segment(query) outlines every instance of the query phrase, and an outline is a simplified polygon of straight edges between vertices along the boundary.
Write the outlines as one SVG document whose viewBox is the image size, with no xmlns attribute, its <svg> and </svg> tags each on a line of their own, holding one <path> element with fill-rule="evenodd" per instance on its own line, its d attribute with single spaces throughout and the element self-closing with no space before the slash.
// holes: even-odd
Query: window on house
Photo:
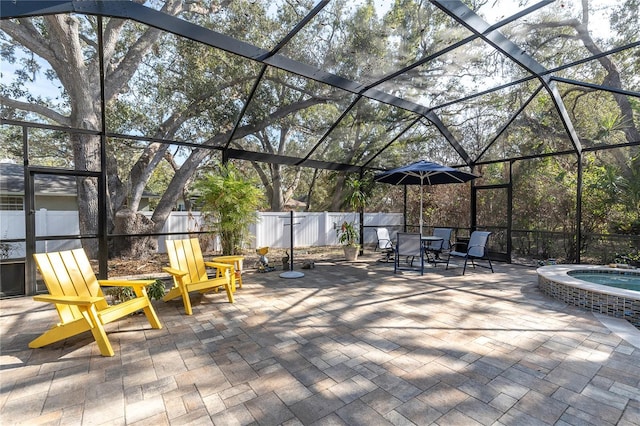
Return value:
<svg viewBox="0 0 640 426">
<path fill-rule="evenodd" d="M 0 196 L 0 210 L 5 211 L 9 210 L 14 211 L 20 211 L 24 209 L 24 202 L 23 197 L 19 196 Z"/>
</svg>

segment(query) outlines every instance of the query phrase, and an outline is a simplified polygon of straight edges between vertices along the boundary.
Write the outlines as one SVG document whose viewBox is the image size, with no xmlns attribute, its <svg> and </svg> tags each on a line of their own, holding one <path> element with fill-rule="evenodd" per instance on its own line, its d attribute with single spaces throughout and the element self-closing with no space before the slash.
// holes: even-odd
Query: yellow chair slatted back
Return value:
<svg viewBox="0 0 640 426">
<path fill-rule="evenodd" d="M 103 297 L 103 293 L 84 250 L 80 249 L 66 251 L 46 253 L 38 253 L 34 254 L 35 261 L 50 294 L 54 296 L 62 295 L 67 296 L 86 296 Z M 83 317 L 77 306 L 65 304 L 55 304 L 62 322 L 68 322 Z M 101 310 L 107 308 L 108 304 L 104 300 L 96 303 L 96 309 Z"/>
<path fill-rule="evenodd" d="M 174 285 L 162 299 L 166 302 L 178 298 L 182 299 L 187 316 L 193 314 L 189 293 L 197 291 L 203 294 L 224 287 L 229 303 L 234 303 L 232 282 L 231 275 L 234 267 L 230 264 L 204 261 L 199 242 L 197 238 L 178 240 L 167 240 L 166 244 L 170 267 L 162 268 L 173 277 Z M 214 277 L 209 278 L 207 271 L 207 267 L 216 269 Z"/>
<path fill-rule="evenodd" d="M 166 245 L 170 264 L 173 268 L 190 272 L 183 279 L 184 284 L 196 283 L 208 280 L 206 268 L 198 239 L 196 238 L 181 240 L 167 240 Z"/>
</svg>

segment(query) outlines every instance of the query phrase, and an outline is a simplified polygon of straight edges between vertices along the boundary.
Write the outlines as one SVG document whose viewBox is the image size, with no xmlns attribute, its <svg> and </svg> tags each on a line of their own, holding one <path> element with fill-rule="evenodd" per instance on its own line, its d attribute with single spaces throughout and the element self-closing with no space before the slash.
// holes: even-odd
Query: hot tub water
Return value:
<svg viewBox="0 0 640 426">
<path fill-rule="evenodd" d="M 639 291 L 640 293 L 640 273 L 627 271 L 623 272 L 609 271 L 598 272 L 577 270 L 568 272 L 568 275 L 581 280 L 596 284 L 619 288 L 630 290 Z"/>
</svg>

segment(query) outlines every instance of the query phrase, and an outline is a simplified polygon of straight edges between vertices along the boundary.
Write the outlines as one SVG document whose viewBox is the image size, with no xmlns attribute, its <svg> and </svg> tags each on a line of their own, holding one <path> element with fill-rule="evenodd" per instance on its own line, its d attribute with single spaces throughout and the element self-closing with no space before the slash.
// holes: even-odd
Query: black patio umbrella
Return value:
<svg viewBox="0 0 640 426">
<path fill-rule="evenodd" d="M 473 174 L 460 170 L 428 161 L 420 160 L 420 161 L 404 166 L 381 173 L 374 176 L 374 181 L 398 185 L 420 185 L 420 232 L 422 232 L 423 223 L 422 210 L 422 197 L 423 193 L 422 188 L 425 185 L 431 185 L 457 183 L 463 183 L 479 177 Z"/>
</svg>

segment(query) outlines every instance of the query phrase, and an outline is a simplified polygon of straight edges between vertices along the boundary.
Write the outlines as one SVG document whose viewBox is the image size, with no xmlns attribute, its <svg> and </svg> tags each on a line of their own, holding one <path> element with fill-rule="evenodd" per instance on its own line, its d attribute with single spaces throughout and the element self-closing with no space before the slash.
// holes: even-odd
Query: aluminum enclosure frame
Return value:
<svg viewBox="0 0 640 426">
<path fill-rule="evenodd" d="M 546 68 L 500 32 L 500 28 L 556 1 L 542 0 L 493 25 L 489 24 L 461 1 L 453 0 L 430 0 L 437 8 L 469 30 L 472 35 L 369 84 L 351 80 L 285 57 L 278 52 L 321 11 L 329 4 L 329 0 L 322 0 L 283 38 L 269 51 L 130 1 L 82 1 L 76 0 L 38 1 L 0 0 L 0 19 L 6 19 L 68 13 L 86 14 L 100 17 L 112 17 L 132 20 L 250 60 L 263 66 L 225 144 L 216 147 L 186 142 L 154 140 L 160 142 L 222 151 L 223 159 L 233 159 L 306 167 L 352 173 L 361 173 L 370 168 L 370 163 L 393 144 L 401 135 L 425 120 L 434 126 L 459 156 L 463 166 L 473 169 L 479 165 L 500 162 L 511 162 L 526 158 L 522 157 L 486 161 L 482 158 L 489 148 L 541 90 L 546 91 L 551 98 L 573 148 L 571 152 L 555 153 L 550 155 L 574 154 L 579 161 L 585 151 L 592 151 L 599 148 L 584 148 L 558 89 L 556 83 L 566 83 L 591 89 L 640 98 L 640 92 L 627 90 L 554 76 L 555 72 L 617 52 L 640 47 L 640 41 L 635 42 L 552 69 Z M 304 157 L 295 157 L 233 149 L 230 145 L 248 107 L 254 101 L 254 94 L 268 66 L 273 67 L 354 94 L 355 98 Z M 422 105 L 380 90 L 382 84 L 436 58 L 478 39 L 482 40 L 528 72 L 527 77 L 440 105 Z M 366 98 L 410 112 L 418 116 L 395 137 L 361 164 L 349 164 L 316 160 L 309 158 L 362 97 Z M 444 106 L 501 90 L 536 78 L 541 85 L 508 120 L 477 157 L 472 157 L 438 116 L 438 110 Z M 111 133 L 105 128 L 104 109 L 104 87 L 102 87 L 102 129 L 100 133 L 103 143 L 109 136 L 150 141 L 154 139 Z M 582 172 L 581 165 L 578 171 L 577 216 L 577 242 L 580 247 Z M 2 124 L 20 124 L 14 121 L 2 119 Z M 618 146 L 638 145 L 640 141 L 636 141 Z M 101 261 L 101 273 L 106 264 L 106 260 Z M 104 85 L 104 75 L 100 80 Z M 608 146 L 601 149 L 616 148 Z"/>
</svg>

